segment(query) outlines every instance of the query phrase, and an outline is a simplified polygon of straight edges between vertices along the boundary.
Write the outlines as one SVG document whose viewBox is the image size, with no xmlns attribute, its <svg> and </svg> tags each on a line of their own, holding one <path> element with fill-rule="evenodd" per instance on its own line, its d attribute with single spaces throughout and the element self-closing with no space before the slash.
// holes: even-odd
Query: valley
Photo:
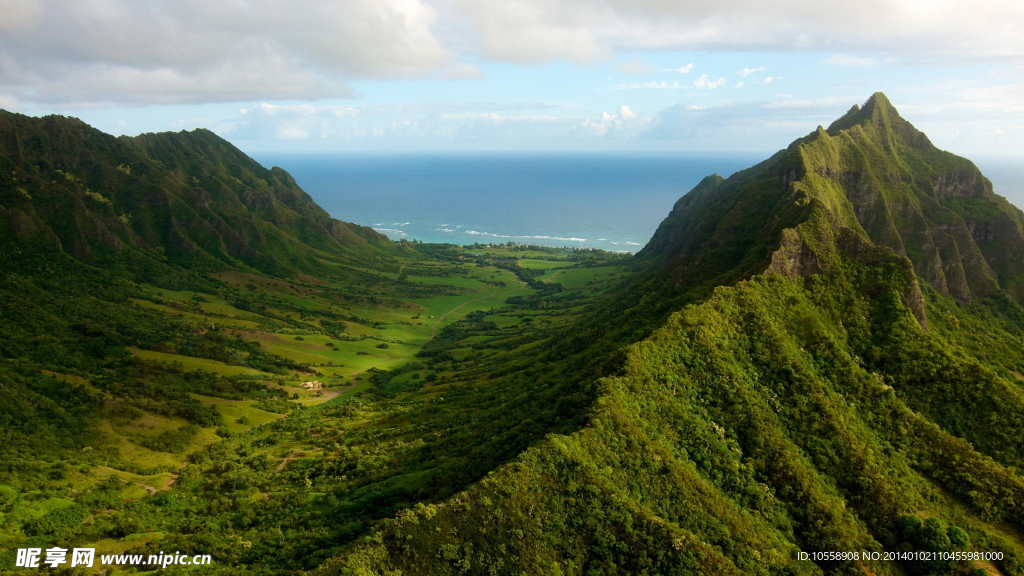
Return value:
<svg viewBox="0 0 1024 576">
<path fill-rule="evenodd" d="M 266 169 L 207 130 L 113 138 L 72 119 L 0 114 L 0 567 L 16 574 L 14 549 L 55 545 L 96 547 L 98 553 L 209 553 L 212 566 L 171 567 L 171 573 L 338 576 L 709 574 L 1024 575 L 1024 374 L 1023 213 L 998 194 L 970 161 L 938 149 L 879 93 L 762 162 L 727 177 L 710 175 L 674 205 L 649 243 L 637 255 L 510 243 L 461 246 L 390 240 L 374 230 L 331 218 L 281 168 Z M 862 558 L 830 558 L 835 550 L 880 553 Z M 921 552 L 941 553 L 955 559 L 919 560 Z"/>
</svg>

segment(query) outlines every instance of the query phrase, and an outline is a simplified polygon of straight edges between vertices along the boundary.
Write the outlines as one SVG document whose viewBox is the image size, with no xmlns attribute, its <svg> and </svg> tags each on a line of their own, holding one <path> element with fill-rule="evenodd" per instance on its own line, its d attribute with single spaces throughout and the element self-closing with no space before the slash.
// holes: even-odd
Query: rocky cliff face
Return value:
<svg viewBox="0 0 1024 576">
<path fill-rule="evenodd" d="M 970 161 L 938 149 L 895 110 L 884 95 L 878 92 L 861 107 L 855 106 L 827 129 L 820 128 L 760 165 L 725 179 L 708 179 L 679 201 L 647 247 L 639 255 L 642 260 L 663 262 L 681 285 L 731 272 L 739 278 L 762 272 L 806 275 L 825 271 L 837 255 L 858 253 L 849 240 L 837 245 L 833 238 L 852 234 L 875 246 L 890 248 L 895 259 L 907 258 L 914 273 L 938 291 L 962 302 L 1004 291 L 1018 302 L 1024 299 L 1024 213 L 993 192 L 991 184 Z"/>
</svg>

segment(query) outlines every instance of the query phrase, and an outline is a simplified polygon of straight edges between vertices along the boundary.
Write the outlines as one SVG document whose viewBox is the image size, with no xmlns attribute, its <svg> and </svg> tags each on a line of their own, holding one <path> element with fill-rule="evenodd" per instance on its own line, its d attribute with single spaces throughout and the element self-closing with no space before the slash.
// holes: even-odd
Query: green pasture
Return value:
<svg viewBox="0 0 1024 576">
<path fill-rule="evenodd" d="M 241 433 L 281 418 L 279 414 L 264 411 L 253 407 L 254 401 L 216 402 L 212 404 L 221 415 L 226 428 L 232 432 Z M 243 417 L 247 420 L 248 424 L 242 424 L 237 421 Z"/>
<path fill-rule="evenodd" d="M 242 366 L 229 365 L 219 361 L 205 359 L 147 350 L 130 349 L 135 356 L 143 359 L 171 364 L 179 364 L 184 370 L 201 370 L 226 376 L 249 375 L 273 376 L 268 373 Z"/>
<path fill-rule="evenodd" d="M 543 269 L 564 268 L 572 265 L 572 263 L 564 260 L 546 260 L 527 258 L 518 260 L 519 267 L 530 269 Z"/>
<path fill-rule="evenodd" d="M 567 290 L 581 290 L 593 288 L 604 289 L 618 282 L 620 275 L 621 268 L 609 266 L 605 267 L 584 267 L 572 268 L 554 271 L 542 279 L 549 279 L 560 284 Z"/>
<path fill-rule="evenodd" d="M 203 325 L 210 323 L 236 328 L 250 329 L 254 329 L 259 326 L 258 322 L 237 318 L 225 317 L 218 314 L 202 315 L 191 312 L 184 311 L 142 299 L 129 299 L 138 306 L 160 311 L 171 317 L 179 317 Z"/>
</svg>

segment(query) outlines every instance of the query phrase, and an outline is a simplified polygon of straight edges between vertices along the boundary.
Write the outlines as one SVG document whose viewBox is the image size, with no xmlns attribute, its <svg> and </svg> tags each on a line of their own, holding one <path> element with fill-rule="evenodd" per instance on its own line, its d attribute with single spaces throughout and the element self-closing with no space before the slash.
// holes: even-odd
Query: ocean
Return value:
<svg viewBox="0 0 1024 576">
<path fill-rule="evenodd" d="M 706 176 L 715 173 L 727 177 L 768 157 L 770 153 L 705 154 L 683 153 L 481 153 L 477 154 L 271 154 L 253 155 L 262 165 L 283 167 L 332 217 L 369 226 L 391 237 L 460 244 L 509 242 L 594 248 L 637 253 L 646 243 L 677 200 Z M 1024 205 L 1024 162 L 1019 158 L 985 158 L 975 161 L 994 184 L 997 191 L 1019 206 Z"/>
</svg>

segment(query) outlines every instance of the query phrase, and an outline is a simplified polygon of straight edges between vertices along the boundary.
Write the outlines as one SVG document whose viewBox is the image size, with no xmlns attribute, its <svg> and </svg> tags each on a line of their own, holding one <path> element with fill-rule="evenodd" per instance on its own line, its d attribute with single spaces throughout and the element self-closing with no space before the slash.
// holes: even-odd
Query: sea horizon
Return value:
<svg viewBox="0 0 1024 576">
<path fill-rule="evenodd" d="M 306 192 L 334 218 L 371 227 L 391 238 L 463 245 L 510 242 L 560 247 L 595 248 L 619 252 L 639 252 L 677 201 L 705 177 L 716 173 L 726 178 L 769 157 L 771 152 L 600 152 L 578 151 L 554 152 L 369 152 L 258 154 L 252 156 L 266 167 L 278 166 L 289 172 Z M 974 160 L 993 184 L 994 190 L 1018 207 L 1024 206 L 1024 158 L 1009 156 L 986 156 Z"/>
</svg>

